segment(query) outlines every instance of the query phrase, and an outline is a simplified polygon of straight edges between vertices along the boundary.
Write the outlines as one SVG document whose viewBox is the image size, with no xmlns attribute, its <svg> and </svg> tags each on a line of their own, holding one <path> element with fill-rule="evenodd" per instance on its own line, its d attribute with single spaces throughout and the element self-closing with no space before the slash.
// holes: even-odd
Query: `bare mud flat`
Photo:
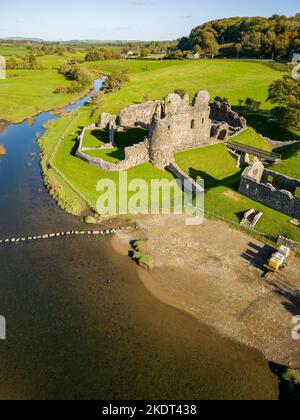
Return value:
<svg viewBox="0 0 300 420">
<path fill-rule="evenodd" d="M 272 248 L 239 231 L 233 229 L 223 222 L 206 220 L 202 225 L 189 227 L 185 225 L 185 219 L 180 216 L 154 216 L 138 219 L 139 230 L 134 238 L 128 234 L 117 235 L 113 240 L 114 249 L 124 255 L 128 253 L 130 240 L 137 239 L 146 239 L 148 249 L 155 259 L 155 270 L 151 273 L 138 269 L 140 278 L 147 289 L 157 298 L 165 303 L 188 313 L 206 325 L 212 327 L 220 333 L 263 353 L 267 360 L 294 367 L 300 367 L 300 342 L 292 340 L 292 320 L 295 315 L 300 314 L 300 260 L 294 257 L 287 269 L 269 279 L 262 278 L 262 265 L 272 252 Z"/>
</svg>

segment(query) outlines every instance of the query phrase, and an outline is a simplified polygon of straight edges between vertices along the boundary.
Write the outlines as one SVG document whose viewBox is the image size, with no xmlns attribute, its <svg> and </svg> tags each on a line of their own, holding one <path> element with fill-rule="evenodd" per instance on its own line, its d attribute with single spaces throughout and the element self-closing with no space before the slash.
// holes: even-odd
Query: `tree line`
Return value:
<svg viewBox="0 0 300 420">
<path fill-rule="evenodd" d="M 300 49 L 300 12 L 294 16 L 290 17 L 275 15 L 269 18 L 259 17 L 238 17 L 215 20 L 206 23 L 193 29 L 189 37 L 183 37 L 178 41 L 177 49 L 181 51 L 198 51 L 205 55 L 217 55 L 224 46 L 233 45 L 237 56 L 243 55 L 251 57 L 279 58 L 287 58 L 294 51 Z"/>
</svg>

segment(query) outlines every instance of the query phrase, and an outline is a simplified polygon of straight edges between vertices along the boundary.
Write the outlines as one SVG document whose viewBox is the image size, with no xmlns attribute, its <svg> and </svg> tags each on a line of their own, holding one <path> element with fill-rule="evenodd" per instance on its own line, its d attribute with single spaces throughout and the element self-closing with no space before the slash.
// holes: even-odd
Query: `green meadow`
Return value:
<svg viewBox="0 0 300 420">
<path fill-rule="evenodd" d="M 107 112 L 117 112 L 122 108 L 130 104 L 142 102 L 146 99 L 159 99 L 176 89 L 183 88 L 193 95 L 199 90 L 206 89 L 210 91 L 212 97 L 217 96 L 227 97 L 233 105 L 238 105 L 238 100 L 250 96 L 262 102 L 262 108 L 268 110 L 271 106 L 265 102 L 267 95 L 267 89 L 271 82 L 281 77 L 282 73 L 263 62 L 229 60 L 171 61 L 114 60 L 86 63 L 87 68 L 94 69 L 104 74 L 108 74 L 119 68 L 128 68 L 130 81 L 124 85 L 120 92 L 106 95 L 102 102 L 101 109 Z M 63 62 L 73 59 L 82 61 L 86 51 L 78 50 L 73 53 L 62 56 L 45 56 L 37 57 L 38 63 L 44 68 L 39 70 L 9 70 L 7 74 L 8 78 L 0 81 L 0 118 L 13 122 L 17 122 L 43 111 L 64 105 L 73 100 L 74 96 L 53 93 L 56 88 L 70 84 L 56 71 Z M 5 56 L 9 56 L 7 51 Z"/>
<path fill-rule="evenodd" d="M 6 80 L 0 80 L 0 118 L 12 122 L 16 123 L 33 116 L 43 111 L 54 109 L 75 100 L 74 96 L 62 94 L 53 94 L 54 90 L 60 86 L 67 86 L 70 82 L 67 80 L 55 70 L 8 70 Z"/>
<path fill-rule="evenodd" d="M 286 175 L 290 177 L 300 179 L 300 143 L 295 143 L 297 144 L 292 145 L 286 149 L 282 152 L 282 161 L 277 164 L 273 169 L 278 172 Z"/>
<path fill-rule="evenodd" d="M 272 152 L 272 147 L 257 133 L 254 129 L 250 127 L 231 140 L 228 141 L 231 142 L 238 142 L 242 144 L 254 147 L 268 152 Z"/>
<path fill-rule="evenodd" d="M 199 90 L 208 90 L 213 98 L 219 96 L 228 98 L 232 105 L 238 106 L 238 99 L 245 99 L 249 96 L 262 102 L 262 109 L 270 109 L 270 104 L 266 103 L 268 87 L 273 81 L 282 77 L 282 73 L 265 62 L 218 59 L 214 60 L 184 61 L 155 61 L 151 62 L 138 60 L 124 61 L 90 62 L 88 66 L 105 74 L 109 74 L 118 68 L 128 68 L 130 81 L 123 86 L 120 92 L 106 95 L 102 103 L 101 109 L 107 112 L 115 113 L 129 104 L 143 102 L 145 97 L 151 99 L 160 99 L 176 89 L 185 89 L 192 96 Z"/>
</svg>

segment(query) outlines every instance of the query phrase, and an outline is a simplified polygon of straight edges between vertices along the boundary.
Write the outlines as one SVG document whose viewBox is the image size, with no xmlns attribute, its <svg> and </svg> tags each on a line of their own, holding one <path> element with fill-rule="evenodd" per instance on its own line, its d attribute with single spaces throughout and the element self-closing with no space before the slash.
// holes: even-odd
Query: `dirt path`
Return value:
<svg viewBox="0 0 300 420">
<path fill-rule="evenodd" d="M 129 234 L 118 234 L 113 240 L 114 249 L 123 255 L 128 253 L 130 240 L 137 239 L 145 239 L 150 253 L 154 256 L 156 269 L 151 274 L 139 269 L 139 275 L 145 286 L 159 300 L 189 313 L 202 322 L 229 337 L 263 352 L 267 359 L 282 364 L 300 368 L 300 341 L 292 340 L 292 317 L 300 313 L 300 260 L 295 258 L 286 271 L 268 280 L 262 278 L 262 264 L 272 252 L 271 248 L 245 234 L 233 229 L 223 222 L 213 221 L 206 221 L 200 226 L 186 227 L 182 216 L 154 216 L 138 219 L 139 228 L 136 239 Z"/>
</svg>

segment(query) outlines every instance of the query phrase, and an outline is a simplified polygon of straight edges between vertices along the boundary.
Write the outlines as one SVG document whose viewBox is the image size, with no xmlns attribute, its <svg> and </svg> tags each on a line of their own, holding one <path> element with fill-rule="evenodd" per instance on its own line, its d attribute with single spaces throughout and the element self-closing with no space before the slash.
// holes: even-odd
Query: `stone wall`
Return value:
<svg viewBox="0 0 300 420">
<path fill-rule="evenodd" d="M 231 107 L 228 103 L 215 101 L 212 105 L 211 107 L 210 118 L 215 121 L 224 122 L 226 122 L 230 127 L 235 128 L 240 128 L 238 129 L 244 128 L 247 126 L 247 122 L 245 118 L 241 117 L 235 112 L 233 111 Z"/>
<path fill-rule="evenodd" d="M 162 101 L 149 101 L 142 104 L 133 105 L 126 108 L 121 111 L 119 115 L 119 120 L 118 122 L 120 126 L 131 128 L 138 126 L 149 129 L 150 126 L 157 107 Z"/>
<path fill-rule="evenodd" d="M 110 172 L 115 171 L 127 170 L 141 164 L 149 162 L 149 144 L 148 140 L 143 142 L 127 148 L 125 150 L 125 159 L 119 162 L 115 163 L 108 162 L 100 158 L 92 157 L 86 154 L 84 148 L 79 147 L 75 155 L 82 160 L 96 167 Z"/>
<path fill-rule="evenodd" d="M 173 174 L 173 175 L 176 179 L 180 179 L 184 186 L 184 182 L 187 181 L 185 184 L 186 189 L 189 186 L 190 191 L 195 193 L 197 189 L 199 192 L 204 193 L 204 191 L 203 187 L 199 184 L 192 178 L 183 171 L 178 165 L 174 163 L 170 163 L 166 168 L 169 172 Z"/>
<path fill-rule="evenodd" d="M 100 116 L 99 120 L 98 125 L 99 128 L 108 130 L 109 129 L 111 125 L 116 125 L 117 116 L 106 113 L 102 113 Z"/>
<path fill-rule="evenodd" d="M 295 196 L 296 188 L 300 186 L 300 180 L 293 179 L 269 170 L 265 169 L 262 163 L 257 159 L 255 159 L 252 165 L 245 170 L 242 176 L 239 191 L 242 194 L 264 205 L 287 215 L 293 218 L 300 219 L 300 197 Z"/>
</svg>

